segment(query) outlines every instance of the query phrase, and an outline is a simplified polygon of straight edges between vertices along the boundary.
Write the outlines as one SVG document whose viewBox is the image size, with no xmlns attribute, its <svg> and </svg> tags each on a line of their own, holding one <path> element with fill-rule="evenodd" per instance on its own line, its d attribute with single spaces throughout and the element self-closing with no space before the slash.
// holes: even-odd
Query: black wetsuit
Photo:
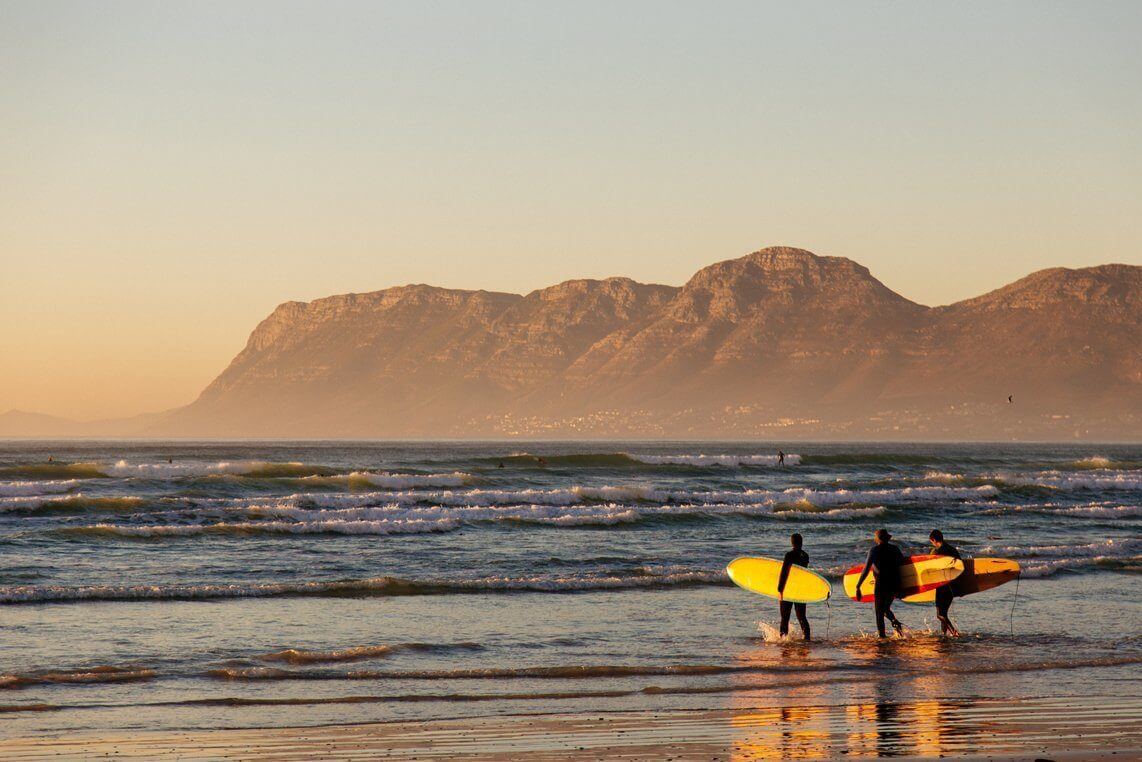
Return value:
<svg viewBox="0 0 1142 762">
<path fill-rule="evenodd" d="M 795 608 L 797 617 L 805 639 L 810 640 L 810 626 L 806 616 L 806 603 L 793 603 L 782 600 L 780 604 L 781 621 L 780 626 L 780 633 L 783 637 L 788 634 L 790 614 Z M 777 586 L 779 594 L 784 590 L 791 566 L 795 565 L 807 568 L 809 561 L 807 553 L 802 549 L 793 549 L 785 554 Z"/>
<path fill-rule="evenodd" d="M 954 597 L 954 585 L 950 583 L 937 588 L 935 592 L 935 598 L 937 617 L 942 620 L 947 620 L 950 606 Z M 958 559 L 962 559 L 959 551 L 953 546 L 946 542 L 942 542 L 941 546 L 933 550 L 934 555 L 949 556 Z"/>
<path fill-rule="evenodd" d="M 900 568 L 906 561 L 898 546 L 886 542 L 874 545 L 867 558 L 864 574 L 874 567 L 876 571 L 874 592 L 875 600 L 874 604 L 878 634 L 882 637 L 886 635 L 884 621 L 886 617 L 895 625 L 899 623 L 891 611 L 891 604 L 899 592 L 901 583 Z"/>
</svg>

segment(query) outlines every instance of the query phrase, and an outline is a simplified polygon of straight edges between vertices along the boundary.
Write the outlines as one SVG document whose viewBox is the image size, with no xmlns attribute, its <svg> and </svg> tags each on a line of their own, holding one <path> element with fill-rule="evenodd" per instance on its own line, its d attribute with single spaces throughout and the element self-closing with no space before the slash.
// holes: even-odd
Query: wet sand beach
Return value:
<svg viewBox="0 0 1142 762">
<path fill-rule="evenodd" d="M 639 759 L 712 760 L 813 759 L 856 757 L 1022 759 L 1133 759 L 1142 743 L 1142 698 L 1041 698 L 1016 701 L 970 700 L 793 707 L 751 707 L 683 712 L 629 712 L 510 716 L 332 726 L 151 733 L 125 735 L 16 739 L 0 743 L 0 755 L 9 760 L 54 758 L 177 759 L 268 759 L 291 760 L 384 758 L 403 759 Z"/>
</svg>

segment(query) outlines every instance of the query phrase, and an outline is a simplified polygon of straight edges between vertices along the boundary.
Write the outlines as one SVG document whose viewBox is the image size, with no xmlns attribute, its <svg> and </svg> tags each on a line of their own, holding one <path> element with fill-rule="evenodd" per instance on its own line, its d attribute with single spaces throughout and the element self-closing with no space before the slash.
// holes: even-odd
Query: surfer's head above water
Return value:
<svg viewBox="0 0 1142 762">
<path fill-rule="evenodd" d="M 886 528 L 881 528 L 875 531 L 874 537 L 877 542 L 882 543 L 888 542 L 893 537 Z"/>
<path fill-rule="evenodd" d="M 944 542 L 944 538 L 941 530 L 935 529 L 931 531 L 929 539 L 934 544 L 938 546 Z"/>
<path fill-rule="evenodd" d="M 800 549 L 803 544 L 803 536 L 799 533 L 793 533 L 790 538 L 792 547 L 795 549 Z"/>
</svg>

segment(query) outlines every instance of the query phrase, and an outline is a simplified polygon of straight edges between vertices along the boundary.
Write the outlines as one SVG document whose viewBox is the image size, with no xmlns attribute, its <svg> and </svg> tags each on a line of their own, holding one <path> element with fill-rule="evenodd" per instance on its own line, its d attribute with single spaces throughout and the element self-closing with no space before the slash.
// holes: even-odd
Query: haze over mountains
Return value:
<svg viewBox="0 0 1142 762">
<path fill-rule="evenodd" d="M 709 437 L 781 439 L 1142 439 L 1142 267 L 1114 264 L 1076 270 L 1046 269 L 982 296 L 944 307 L 923 307 L 891 291 L 855 261 L 777 246 L 701 269 L 683 287 L 643 284 L 624 278 L 570 281 L 524 295 L 414 285 L 282 304 L 253 331 L 246 347 L 191 405 L 160 415 L 72 430 L 56 422 L 44 429 L 0 415 L 0 435 L 141 434 L 150 436 L 387 438 L 538 437 Z"/>
</svg>

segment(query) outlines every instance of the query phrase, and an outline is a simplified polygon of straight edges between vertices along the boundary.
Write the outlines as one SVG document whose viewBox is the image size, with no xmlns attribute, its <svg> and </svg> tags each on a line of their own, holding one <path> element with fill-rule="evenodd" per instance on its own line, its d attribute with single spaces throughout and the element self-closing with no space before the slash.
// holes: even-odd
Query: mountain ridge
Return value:
<svg viewBox="0 0 1142 762">
<path fill-rule="evenodd" d="M 524 294 L 411 285 L 281 304 L 255 327 L 243 349 L 192 403 L 149 423 L 142 433 L 159 436 L 436 437 L 557 437 L 974 438 L 1138 438 L 1142 427 L 1142 267 L 1123 264 L 1041 270 L 979 296 L 935 308 L 917 304 L 889 289 L 858 262 L 790 247 L 770 247 L 701 268 L 681 286 L 640 283 L 629 278 L 572 279 Z"/>
</svg>

